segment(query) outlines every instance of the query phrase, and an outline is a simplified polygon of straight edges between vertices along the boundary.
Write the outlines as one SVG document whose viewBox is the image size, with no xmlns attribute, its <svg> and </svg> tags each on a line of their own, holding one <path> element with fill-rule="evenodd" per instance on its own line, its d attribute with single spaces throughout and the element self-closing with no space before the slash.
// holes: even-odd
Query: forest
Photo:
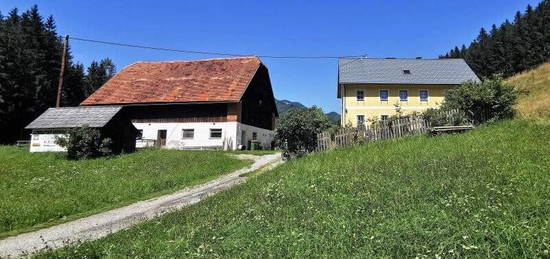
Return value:
<svg viewBox="0 0 550 259">
<path fill-rule="evenodd" d="M 486 78 L 497 74 L 506 77 L 516 74 L 525 70 L 533 68 L 549 60 L 550 58 L 550 0 L 542 0 L 535 9 L 529 4 L 523 13 L 519 11 L 515 14 L 513 21 L 506 20 L 499 26 L 493 24 L 489 31 L 482 27 L 478 36 L 468 46 L 464 45 L 452 49 L 440 58 L 463 58 L 479 77 Z"/>
<path fill-rule="evenodd" d="M 48 108 L 55 106 L 63 46 L 63 39 L 56 31 L 56 25 L 53 16 L 45 18 L 40 14 L 37 5 L 21 13 L 15 8 L 5 15 L 0 12 L 0 128 L 2 133 L 0 137 L 0 144 L 13 143 L 17 140 L 28 138 L 28 133 L 25 133 L 24 127 Z M 112 61 L 108 58 L 92 62 L 86 69 L 83 64 L 74 62 L 71 53 L 69 44 L 61 102 L 61 106 L 76 106 L 90 94 L 103 84 L 116 72 L 116 68 Z"/>
</svg>

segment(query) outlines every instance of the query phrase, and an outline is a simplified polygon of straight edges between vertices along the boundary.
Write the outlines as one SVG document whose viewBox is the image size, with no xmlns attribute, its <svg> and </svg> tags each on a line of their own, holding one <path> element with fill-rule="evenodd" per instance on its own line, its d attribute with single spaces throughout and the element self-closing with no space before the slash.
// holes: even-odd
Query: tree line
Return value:
<svg viewBox="0 0 550 259">
<path fill-rule="evenodd" d="M 55 20 L 51 15 L 45 19 L 39 12 L 37 5 L 19 14 L 17 7 L 4 16 L 0 11 L 0 127 L 2 134 L 0 134 L 0 143 L 5 144 L 29 138 L 25 132 L 24 127 L 48 108 L 55 106 L 63 46 L 63 39 L 57 34 Z M 62 106 L 76 106 L 103 84 L 116 72 L 116 67 L 110 59 L 106 58 L 98 62 L 94 60 L 85 70 L 84 65 L 74 62 L 68 45 L 68 50 L 61 102 Z"/>
<path fill-rule="evenodd" d="M 490 77 L 497 74 L 507 77 L 536 66 L 550 60 L 550 0 L 542 0 L 535 9 L 529 4 L 525 11 L 516 13 L 513 21 L 507 20 L 499 26 L 493 25 L 489 31 L 482 27 L 476 39 L 471 42 L 469 46 L 463 45 L 459 48 L 458 46 L 439 58 L 464 58 L 470 67 L 481 77 Z"/>
</svg>

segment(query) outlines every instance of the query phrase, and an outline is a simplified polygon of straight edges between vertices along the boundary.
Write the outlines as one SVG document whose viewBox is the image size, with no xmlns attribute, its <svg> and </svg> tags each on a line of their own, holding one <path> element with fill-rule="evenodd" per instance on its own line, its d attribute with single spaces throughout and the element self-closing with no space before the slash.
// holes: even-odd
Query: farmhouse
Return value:
<svg viewBox="0 0 550 259">
<path fill-rule="evenodd" d="M 237 58 L 211 59 L 193 61 L 153 62 L 139 62 L 126 67 L 80 104 L 85 106 L 121 105 L 139 132 L 137 147 L 154 144 L 160 147 L 183 149 L 235 149 L 249 147 L 251 142 L 257 142 L 265 148 L 270 148 L 274 135 L 275 120 L 278 114 L 267 68 L 257 57 L 241 57 Z"/>
<path fill-rule="evenodd" d="M 384 120 L 397 113 L 397 107 L 404 114 L 410 114 L 416 112 L 421 112 L 429 108 L 436 108 L 443 102 L 445 91 L 457 86 L 466 81 L 480 81 L 463 59 L 402 59 L 388 58 L 384 59 L 364 58 L 339 58 L 337 97 L 341 99 L 342 104 L 341 121 L 342 125 L 348 125 L 355 126 L 366 123 L 370 120 Z"/>
<path fill-rule="evenodd" d="M 76 107 L 50 108 L 29 124 L 26 128 L 32 130 L 30 148 L 30 152 L 54 152 L 65 151 L 65 149 L 55 143 L 56 137 L 66 137 L 65 133 L 68 129 L 85 126 L 99 129 L 101 136 L 112 140 L 111 148 L 113 153 L 128 153 L 135 150 L 137 130 L 132 124 L 122 111 L 122 106 L 102 106 L 98 107 Z"/>
</svg>

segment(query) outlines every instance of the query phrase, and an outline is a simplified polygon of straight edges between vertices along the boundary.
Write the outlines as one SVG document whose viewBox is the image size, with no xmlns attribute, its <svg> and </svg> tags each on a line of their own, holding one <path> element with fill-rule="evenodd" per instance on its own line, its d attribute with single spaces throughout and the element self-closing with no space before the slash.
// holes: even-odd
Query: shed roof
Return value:
<svg viewBox="0 0 550 259">
<path fill-rule="evenodd" d="M 479 81 L 479 79 L 463 59 L 400 59 L 388 58 L 384 59 L 372 58 L 343 58 L 339 59 L 338 78 L 339 84 L 354 83 L 363 83 L 368 84 L 372 83 L 387 84 L 460 84 L 468 80 Z M 405 70 L 408 70 L 408 74 Z"/>
<path fill-rule="evenodd" d="M 50 108 L 43 113 L 26 127 L 26 129 L 43 129 L 66 128 L 80 127 L 86 125 L 95 128 L 100 128 L 105 126 L 122 108 L 122 106 L 82 106 L 78 107 Z"/>
<path fill-rule="evenodd" d="M 189 61 L 143 62 L 139 62 L 131 65 L 122 70 L 80 104 L 87 105 L 158 103 L 188 103 L 211 102 L 239 102 L 254 75 L 262 63 L 258 57 L 250 56 L 251 57 L 224 58 Z"/>
</svg>

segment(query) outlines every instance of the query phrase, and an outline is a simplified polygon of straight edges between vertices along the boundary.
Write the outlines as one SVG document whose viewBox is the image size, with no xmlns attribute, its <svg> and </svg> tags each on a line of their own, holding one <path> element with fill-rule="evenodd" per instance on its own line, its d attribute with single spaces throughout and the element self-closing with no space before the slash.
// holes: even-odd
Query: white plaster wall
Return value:
<svg viewBox="0 0 550 259">
<path fill-rule="evenodd" d="M 166 148 L 181 149 L 223 149 L 236 149 L 237 144 L 236 142 L 237 122 L 219 122 L 213 123 L 202 122 L 200 123 L 133 123 L 138 130 L 143 130 L 142 139 L 149 139 L 156 140 L 157 138 L 158 130 L 167 130 L 166 144 Z M 183 139 L 183 129 L 194 129 L 194 139 Z M 222 138 L 210 138 L 210 129 L 222 129 Z"/>
<path fill-rule="evenodd" d="M 210 122 L 192 123 L 133 123 L 138 130 L 143 130 L 142 139 L 157 140 L 158 130 L 167 130 L 166 144 L 166 148 L 181 149 L 235 149 L 242 144 L 247 145 L 248 140 L 252 139 L 253 132 L 257 132 L 257 138 L 262 144 L 263 148 L 270 148 L 274 135 L 273 131 L 259 128 L 236 122 L 218 122 L 214 123 Z M 222 138 L 216 139 L 210 138 L 210 129 L 222 129 Z M 194 139 L 183 139 L 183 129 L 194 129 Z M 145 146 L 145 141 L 137 141 L 136 147 L 140 148 Z M 241 142 L 241 131 L 244 130 L 246 134 L 245 140 Z"/>
<path fill-rule="evenodd" d="M 56 144 L 55 143 L 56 137 L 69 137 L 65 134 L 31 134 L 30 151 L 31 152 L 63 152 L 67 149 Z"/>
<path fill-rule="evenodd" d="M 261 144 L 264 149 L 270 149 L 271 147 L 271 142 L 273 141 L 274 137 L 274 131 L 256 127 L 245 124 L 239 123 L 238 126 L 237 139 L 238 143 L 247 146 L 249 140 L 252 140 L 253 136 L 253 132 L 257 132 L 257 139 Z M 245 136 L 244 142 L 241 138 L 242 131 L 245 131 Z"/>
</svg>

